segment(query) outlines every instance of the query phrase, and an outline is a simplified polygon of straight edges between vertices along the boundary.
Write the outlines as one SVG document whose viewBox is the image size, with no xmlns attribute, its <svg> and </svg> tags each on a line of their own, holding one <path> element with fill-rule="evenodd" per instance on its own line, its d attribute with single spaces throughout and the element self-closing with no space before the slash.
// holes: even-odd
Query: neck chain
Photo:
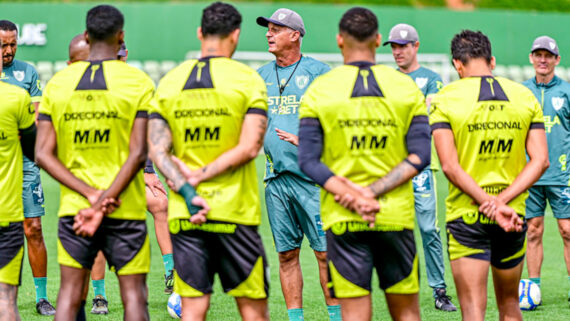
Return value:
<svg viewBox="0 0 570 321">
<path fill-rule="evenodd" d="M 277 79 L 277 83 L 279 88 L 280 98 L 285 88 L 291 79 L 301 61 L 303 56 L 301 55 L 292 72 L 286 82 L 283 84 L 280 83 L 280 79 L 278 74 L 278 70 L 277 63 L 276 61 L 275 67 L 275 71 Z"/>
</svg>

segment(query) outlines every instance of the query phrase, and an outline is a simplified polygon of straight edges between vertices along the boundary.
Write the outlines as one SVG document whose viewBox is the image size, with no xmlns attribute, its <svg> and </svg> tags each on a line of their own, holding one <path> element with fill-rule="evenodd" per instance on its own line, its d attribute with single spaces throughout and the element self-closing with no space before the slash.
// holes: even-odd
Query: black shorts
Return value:
<svg viewBox="0 0 570 321">
<path fill-rule="evenodd" d="M 338 298 L 362 297 L 370 294 L 372 273 L 373 268 L 375 268 L 380 282 L 380 288 L 390 294 L 414 294 L 419 292 L 419 281 L 418 258 L 416 254 L 416 248 L 413 231 L 405 229 L 398 231 L 378 231 L 372 230 L 366 231 L 366 223 L 337 223 L 337 224 L 360 225 L 359 232 L 352 232 L 348 229 L 336 229 L 335 226 L 326 231 L 327 241 L 327 256 L 331 296 Z M 332 232 L 340 230 L 344 232 L 338 234 Z"/>
<path fill-rule="evenodd" d="M 492 266 L 499 269 L 509 269 L 514 267 L 520 263 L 524 258 L 526 247 L 526 237 L 527 225 L 525 220 L 522 232 L 505 232 L 495 221 L 491 221 L 482 213 L 474 212 L 463 216 L 447 223 L 446 227 L 448 238 L 448 252 L 450 260 L 466 257 L 490 261 Z"/>
<path fill-rule="evenodd" d="M 146 224 L 145 220 L 123 220 L 104 217 L 101 225 L 93 237 L 83 237 L 76 235 L 73 229 L 74 216 L 59 217 L 58 235 L 59 239 L 58 252 L 58 261 L 61 265 L 84 269 L 91 269 L 98 252 L 102 251 L 111 270 L 117 272 L 118 275 L 147 274 L 150 267 L 150 250 Z"/>
<path fill-rule="evenodd" d="M 264 299 L 268 297 L 269 287 L 267 268 L 267 263 L 261 239 L 257 231 L 257 226 L 249 226 L 237 224 L 212 221 L 208 221 L 201 225 L 191 224 L 187 219 L 169 221 L 175 266 L 175 274 L 174 291 L 184 297 L 197 297 L 211 293 L 215 274 L 218 273 L 225 292 L 235 297 L 245 297 L 253 299 Z M 177 224 L 177 228 L 172 227 Z"/>
<path fill-rule="evenodd" d="M 21 273 L 24 248 L 24 237 L 23 222 L 14 222 L 0 227 L 0 283 L 18 286 L 21 284 Z"/>
</svg>

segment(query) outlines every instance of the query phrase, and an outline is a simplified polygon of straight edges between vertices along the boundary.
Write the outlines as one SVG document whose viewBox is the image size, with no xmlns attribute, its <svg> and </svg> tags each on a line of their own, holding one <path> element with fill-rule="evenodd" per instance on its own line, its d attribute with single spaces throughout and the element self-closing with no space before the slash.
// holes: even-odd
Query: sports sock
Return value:
<svg viewBox="0 0 570 321">
<path fill-rule="evenodd" d="M 92 280 L 92 284 L 94 293 L 95 296 L 100 295 L 104 297 L 102 298 L 108 299 L 106 298 L 105 283 L 105 279 L 100 279 L 102 280 Z"/>
<path fill-rule="evenodd" d="M 540 282 L 541 281 L 540 277 L 538 278 L 529 278 L 530 280 L 539 286 L 539 289 L 541 285 Z"/>
<path fill-rule="evenodd" d="M 169 275 L 173 269 L 174 267 L 173 255 L 171 252 L 170 254 L 166 254 L 162 256 L 165 272 L 166 275 Z"/>
<path fill-rule="evenodd" d="M 303 321 L 304 319 L 303 312 L 303 308 L 298 308 L 296 309 L 289 309 L 287 310 L 289 319 L 289 321 Z"/>
<path fill-rule="evenodd" d="M 332 321 L 342 321 L 341 309 L 340 305 L 332 305 L 334 306 L 327 305 L 327 309 L 329 316 L 329 320 Z"/>
<path fill-rule="evenodd" d="M 78 311 L 76 317 L 76 321 L 86 321 L 85 307 L 86 301 L 81 301 L 81 303 Z"/>
<path fill-rule="evenodd" d="M 38 303 L 40 299 L 46 299 L 47 301 L 47 277 L 43 277 L 35 278 L 34 276 L 33 280 L 34 280 L 36 295 L 36 303 Z"/>
</svg>

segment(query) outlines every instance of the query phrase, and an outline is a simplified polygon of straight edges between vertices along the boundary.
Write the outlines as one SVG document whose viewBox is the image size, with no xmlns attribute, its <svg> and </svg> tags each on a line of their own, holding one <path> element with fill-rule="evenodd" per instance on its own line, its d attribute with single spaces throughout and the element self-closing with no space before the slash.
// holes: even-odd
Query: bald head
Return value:
<svg viewBox="0 0 570 321">
<path fill-rule="evenodd" d="M 68 64 L 74 63 L 74 62 L 87 60 L 89 56 L 89 50 L 90 48 L 83 34 L 79 34 L 72 39 L 69 46 L 69 59 Z"/>
</svg>

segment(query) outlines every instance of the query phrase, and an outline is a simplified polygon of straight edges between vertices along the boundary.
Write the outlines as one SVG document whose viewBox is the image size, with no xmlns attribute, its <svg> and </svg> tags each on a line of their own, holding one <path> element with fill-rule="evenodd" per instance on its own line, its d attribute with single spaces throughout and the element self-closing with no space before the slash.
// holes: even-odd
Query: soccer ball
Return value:
<svg viewBox="0 0 570 321">
<path fill-rule="evenodd" d="M 171 317 L 175 319 L 180 319 L 181 317 L 181 300 L 180 295 L 174 292 L 170 295 L 170 296 L 167 303 L 167 310 Z"/>
<path fill-rule="evenodd" d="M 521 279 L 519 286 L 519 305 L 520 309 L 525 311 L 532 310 L 536 309 L 541 303 L 541 294 L 539 286 L 535 283 L 528 279 Z"/>
</svg>

